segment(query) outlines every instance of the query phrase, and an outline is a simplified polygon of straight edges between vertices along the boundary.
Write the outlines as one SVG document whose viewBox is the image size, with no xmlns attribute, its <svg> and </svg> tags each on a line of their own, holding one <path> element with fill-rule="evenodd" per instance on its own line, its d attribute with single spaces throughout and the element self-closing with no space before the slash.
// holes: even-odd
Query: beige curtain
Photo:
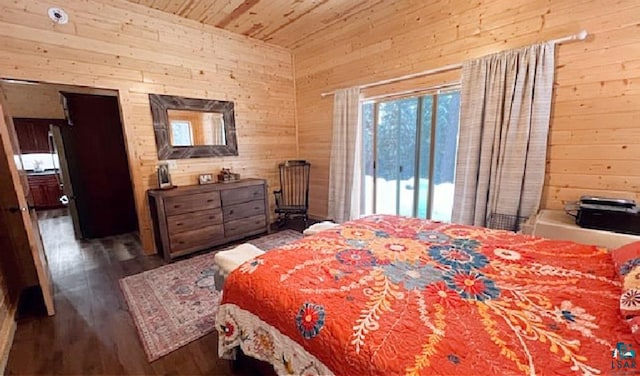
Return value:
<svg viewBox="0 0 640 376">
<path fill-rule="evenodd" d="M 359 216 L 360 178 L 360 140 L 361 136 L 359 88 L 336 90 L 334 97 L 333 124 L 333 134 L 331 148 L 328 207 L 328 218 L 340 223 Z"/>
<path fill-rule="evenodd" d="M 197 145 L 226 145 L 223 114 L 219 113 L 213 113 L 205 112 L 201 114 L 202 120 L 194 129 L 200 129 L 203 135 L 204 141 L 200 143 L 194 143 Z"/>
<path fill-rule="evenodd" d="M 554 44 L 546 43 L 492 55 L 464 63 L 462 74 L 460 126 L 458 156 L 456 168 L 455 191 L 452 222 L 512 230 L 518 230 L 521 223 L 538 211 L 545 174 L 545 165 L 554 73 Z"/>
</svg>

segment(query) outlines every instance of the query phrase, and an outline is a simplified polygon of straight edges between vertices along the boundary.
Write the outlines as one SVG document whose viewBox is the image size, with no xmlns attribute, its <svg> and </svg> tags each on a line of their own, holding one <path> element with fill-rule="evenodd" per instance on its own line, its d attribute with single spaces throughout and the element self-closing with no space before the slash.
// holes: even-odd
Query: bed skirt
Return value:
<svg viewBox="0 0 640 376">
<path fill-rule="evenodd" d="M 241 348 L 244 354 L 272 364 L 277 374 L 282 375 L 298 374 L 303 375 L 334 375 L 331 371 L 314 356 L 309 353 L 299 344 L 284 335 L 274 327 L 261 320 L 255 315 L 232 304 L 222 304 L 219 309 L 216 321 L 216 327 L 219 339 L 218 352 L 219 357 L 226 359 L 235 359 L 237 347 Z"/>
</svg>

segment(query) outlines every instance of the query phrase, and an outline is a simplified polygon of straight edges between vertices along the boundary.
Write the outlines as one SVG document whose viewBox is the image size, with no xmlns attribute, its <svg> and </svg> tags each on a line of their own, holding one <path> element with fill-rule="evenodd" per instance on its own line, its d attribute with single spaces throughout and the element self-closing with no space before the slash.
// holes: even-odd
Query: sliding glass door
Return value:
<svg viewBox="0 0 640 376">
<path fill-rule="evenodd" d="M 453 198 L 453 183 L 457 145 L 459 106 L 459 92 L 448 93 L 364 103 L 362 108 L 363 120 L 363 136 L 362 213 L 367 214 L 377 213 L 384 214 L 394 214 L 450 221 Z"/>
<path fill-rule="evenodd" d="M 431 214 L 429 218 L 443 221 L 450 222 L 453 205 L 454 191 L 455 168 L 456 164 L 459 123 L 459 117 L 460 99 L 459 92 L 443 94 L 437 96 L 437 106 L 432 106 L 436 110 L 434 136 L 434 145 L 432 156 L 434 163 L 432 169 L 432 183 L 431 187 L 433 194 Z"/>
</svg>

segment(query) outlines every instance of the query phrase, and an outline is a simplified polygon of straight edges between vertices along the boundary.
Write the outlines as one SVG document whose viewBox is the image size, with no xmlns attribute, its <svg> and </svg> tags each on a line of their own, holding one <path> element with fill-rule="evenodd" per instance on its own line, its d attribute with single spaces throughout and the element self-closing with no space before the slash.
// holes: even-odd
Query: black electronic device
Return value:
<svg viewBox="0 0 640 376">
<path fill-rule="evenodd" d="M 616 232 L 629 234 L 640 235 L 640 212 L 634 200 L 606 198 L 593 196 L 582 196 L 578 204 L 578 209 L 576 217 L 576 223 L 582 227 Z"/>
</svg>

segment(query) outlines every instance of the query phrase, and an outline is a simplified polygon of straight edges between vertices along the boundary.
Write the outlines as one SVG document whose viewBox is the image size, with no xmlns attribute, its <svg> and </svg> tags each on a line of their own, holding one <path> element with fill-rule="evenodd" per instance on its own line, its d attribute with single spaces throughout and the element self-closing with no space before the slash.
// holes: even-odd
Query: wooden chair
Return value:
<svg viewBox="0 0 640 376">
<path fill-rule="evenodd" d="M 308 207 L 309 185 L 310 165 L 307 161 L 301 160 L 289 160 L 279 164 L 280 188 L 279 190 L 274 191 L 276 206 L 275 212 L 278 216 L 278 225 L 283 226 L 289 218 L 302 216 L 306 229 L 308 222 Z"/>
</svg>

